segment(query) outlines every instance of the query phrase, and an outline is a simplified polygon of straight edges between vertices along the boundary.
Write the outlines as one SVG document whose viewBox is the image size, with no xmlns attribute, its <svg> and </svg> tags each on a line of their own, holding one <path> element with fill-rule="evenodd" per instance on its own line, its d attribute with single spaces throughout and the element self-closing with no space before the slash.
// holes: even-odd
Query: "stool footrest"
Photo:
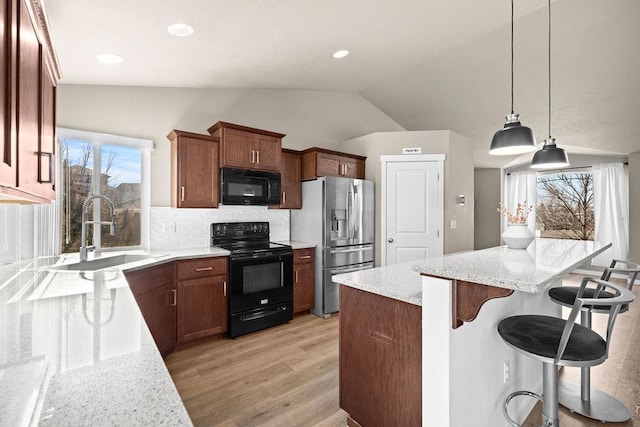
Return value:
<svg viewBox="0 0 640 427">
<path fill-rule="evenodd" d="M 526 396 L 533 397 L 542 402 L 543 400 L 542 396 L 532 392 L 524 390 L 516 391 L 507 396 L 504 403 L 503 409 L 503 413 L 505 417 L 511 426 L 516 427 L 521 427 L 521 425 L 516 422 L 512 419 L 508 413 L 508 406 L 510 402 L 514 397 L 519 396 Z"/>
</svg>

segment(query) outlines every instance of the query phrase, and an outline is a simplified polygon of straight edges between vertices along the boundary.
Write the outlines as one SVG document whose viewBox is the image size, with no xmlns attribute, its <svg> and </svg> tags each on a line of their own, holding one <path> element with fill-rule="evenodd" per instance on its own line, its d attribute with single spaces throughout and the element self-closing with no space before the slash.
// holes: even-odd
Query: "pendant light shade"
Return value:
<svg viewBox="0 0 640 427">
<path fill-rule="evenodd" d="M 544 144 L 543 148 L 535 153 L 530 166 L 533 169 L 557 169 L 564 168 L 570 165 L 568 157 L 564 149 L 558 148 L 555 142 L 555 138 L 551 138 L 551 1 L 548 0 L 548 104 L 548 109 L 549 135 Z"/>
<path fill-rule="evenodd" d="M 535 153 L 530 166 L 534 169 L 557 169 L 566 167 L 570 165 L 566 152 L 562 149 L 556 146 L 554 138 L 549 138 L 545 140 L 543 148 Z"/>
<path fill-rule="evenodd" d="M 503 129 L 498 130 L 493 137 L 489 154 L 494 155 L 511 155 L 520 154 L 533 151 L 537 148 L 535 144 L 535 138 L 531 129 L 525 126 L 522 126 L 519 120 L 519 115 L 513 113 L 506 116 L 506 122 Z"/>
<path fill-rule="evenodd" d="M 536 150 L 535 138 L 531 129 L 521 125 L 519 118 L 519 114 L 514 113 L 514 81 L 513 77 L 514 63 L 513 57 L 514 47 L 514 5 L 513 0 L 511 0 L 511 112 L 506 118 L 506 122 L 503 129 L 498 130 L 494 135 L 490 147 L 489 154 L 494 155 L 516 155 Z"/>
</svg>

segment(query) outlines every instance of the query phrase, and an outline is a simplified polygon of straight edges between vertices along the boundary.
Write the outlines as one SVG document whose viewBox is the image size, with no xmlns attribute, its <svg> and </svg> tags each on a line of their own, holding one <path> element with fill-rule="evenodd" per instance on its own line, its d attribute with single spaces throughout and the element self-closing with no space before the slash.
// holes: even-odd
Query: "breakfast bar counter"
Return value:
<svg viewBox="0 0 640 427">
<path fill-rule="evenodd" d="M 393 410 L 403 413 L 414 412 L 404 425 L 446 425 L 455 426 L 478 425 L 503 425 L 502 400 L 515 389 L 540 390 L 540 364 L 519 355 L 502 343 L 495 328 L 501 319 L 515 314 L 532 313 L 561 316 L 560 307 L 549 302 L 546 289 L 561 284 L 562 277 L 609 248 L 611 243 L 554 239 L 536 239 L 526 250 L 510 249 L 505 246 L 446 255 L 421 261 L 336 276 L 333 280 L 341 284 L 340 397 L 341 405 L 355 422 L 360 422 L 358 417 L 384 419 L 384 414 L 374 412 Z M 355 386 L 350 383 L 349 369 L 366 362 L 378 365 L 381 380 L 369 379 Z M 382 401 L 398 394 L 398 387 L 413 391 L 394 404 Z M 531 408 L 522 401 L 519 406 L 513 405 L 518 418 L 523 419 Z M 352 404 L 359 399 L 369 399 L 368 412 Z M 373 392 L 367 382 L 387 389 L 383 392 Z M 342 339 L 353 340 L 355 336 L 360 340 L 357 347 Z M 421 407 L 416 411 L 415 394 L 420 395 Z M 397 367 L 391 368 L 383 360 L 394 360 Z M 416 381 L 421 384 L 420 391 L 416 388 Z"/>
</svg>

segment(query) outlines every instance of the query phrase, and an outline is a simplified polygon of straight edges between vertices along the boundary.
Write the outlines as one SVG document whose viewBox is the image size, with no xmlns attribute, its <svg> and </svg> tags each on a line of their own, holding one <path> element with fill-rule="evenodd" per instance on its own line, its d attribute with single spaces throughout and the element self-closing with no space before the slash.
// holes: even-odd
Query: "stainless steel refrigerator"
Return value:
<svg viewBox="0 0 640 427">
<path fill-rule="evenodd" d="M 316 243 L 315 260 L 315 292 L 313 313 L 325 318 L 332 313 L 339 311 L 339 286 L 332 281 L 332 276 L 374 267 L 374 208 L 374 185 L 373 181 L 336 177 L 324 177 L 302 183 L 302 210 L 291 210 L 291 240 Z"/>
</svg>

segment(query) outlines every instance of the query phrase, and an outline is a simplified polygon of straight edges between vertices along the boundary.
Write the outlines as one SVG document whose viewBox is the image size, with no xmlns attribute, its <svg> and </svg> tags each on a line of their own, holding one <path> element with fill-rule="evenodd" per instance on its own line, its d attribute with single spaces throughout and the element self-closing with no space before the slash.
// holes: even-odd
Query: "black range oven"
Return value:
<svg viewBox="0 0 640 427">
<path fill-rule="evenodd" d="M 244 222 L 242 223 L 214 223 L 211 227 L 212 236 L 211 245 L 230 250 L 229 265 L 229 337 L 235 337 L 289 321 L 293 316 L 293 251 L 291 246 L 269 242 L 269 222 Z"/>
</svg>

